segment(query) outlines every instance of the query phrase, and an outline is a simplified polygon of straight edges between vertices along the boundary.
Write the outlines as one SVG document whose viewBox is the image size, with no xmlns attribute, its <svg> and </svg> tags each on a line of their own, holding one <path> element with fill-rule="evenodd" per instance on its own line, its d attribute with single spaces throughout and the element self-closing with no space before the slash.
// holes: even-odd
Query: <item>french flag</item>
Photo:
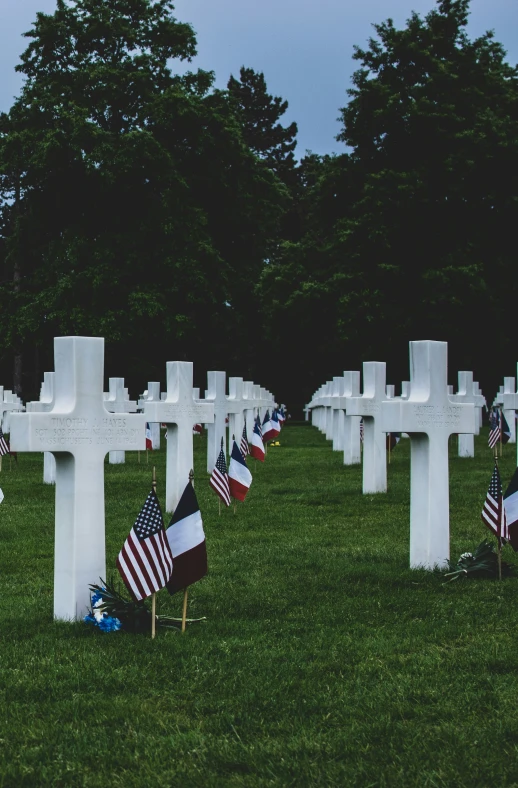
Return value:
<svg viewBox="0 0 518 788">
<path fill-rule="evenodd" d="M 281 424 L 278 417 L 278 412 L 279 411 L 275 410 L 270 421 L 270 424 L 271 428 L 274 432 L 275 433 L 273 437 L 277 437 L 281 430 Z"/>
<path fill-rule="evenodd" d="M 228 473 L 230 494 L 235 500 L 244 501 L 252 481 L 252 476 L 238 446 L 234 438 Z"/>
<path fill-rule="evenodd" d="M 268 410 L 262 425 L 263 438 L 263 442 L 268 442 L 266 441 L 272 440 L 277 436 L 278 430 L 274 428 L 273 423 L 273 419 L 276 415 L 274 410 L 272 418 L 270 418 Z M 277 421 L 277 427 L 278 425 L 278 419 Z"/>
<path fill-rule="evenodd" d="M 264 463 L 265 457 L 265 452 L 259 423 L 256 420 L 254 427 L 251 443 L 249 445 L 250 451 L 250 455 L 254 458 Z"/>
<path fill-rule="evenodd" d="M 171 595 L 198 581 L 207 574 L 207 556 L 205 536 L 201 514 L 192 483 L 189 481 L 177 506 L 166 533 L 167 538 L 173 558 L 173 570 L 169 581 L 166 586 Z"/>
<path fill-rule="evenodd" d="M 281 427 L 284 426 L 284 421 L 285 423 L 286 417 L 283 408 L 281 407 L 278 412 L 278 419 L 281 426 Z"/>
<path fill-rule="evenodd" d="M 153 450 L 152 439 L 152 437 L 149 423 L 146 423 L 145 435 L 146 437 L 146 450 Z"/>
</svg>

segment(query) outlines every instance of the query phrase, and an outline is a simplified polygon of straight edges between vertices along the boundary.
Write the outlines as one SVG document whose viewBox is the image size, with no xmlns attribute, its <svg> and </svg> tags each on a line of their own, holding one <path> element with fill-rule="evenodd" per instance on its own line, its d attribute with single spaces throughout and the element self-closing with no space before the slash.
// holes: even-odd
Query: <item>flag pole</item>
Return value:
<svg viewBox="0 0 518 788">
<path fill-rule="evenodd" d="M 500 427 L 500 457 L 502 457 L 503 449 L 503 409 L 501 409 L 500 412 L 500 417 L 499 421 Z"/>
<path fill-rule="evenodd" d="M 186 626 L 186 621 L 188 598 L 188 585 L 184 590 L 183 606 L 182 615 L 182 621 L 181 632 L 185 634 Z M 194 488 L 194 472 L 192 468 L 189 473 L 189 481 Z"/>
<path fill-rule="evenodd" d="M 140 458 L 140 450 L 138 450 L 138 461 L 139 465 L 141 461 Z"/>
<path fill-rule="evenodd" d="M 388 433 L 388 462 L 390 466 L 391 460 L 391 433 Z"/>
<path fill-rule="evenodd" d="M 498 571 L 498 578 L 501 582 L 502 578 L 502 563 L 501 550 L 502 546 L 501 541 L 501 525 L 502 517 L 500 514 L 499 519 L 499 531 L 497 535 L 497 541 L 498 545 L 497 549 Z M 495 464 L 498 469 L 498 452 L 497 445 L 495 445 Z M 504 505 L 502 500 L 502 502 L 502 508 Z"/>
<path fill-rule="evenodd" d="M 151 636 L 153 640 L 156 635 L 156 594 L 157 593 L 153 592 L 152 597 L 152 609 Z M 152 488 L 156 495 L 157 482 L 156 484 L 156 469 L 153 465 L 152 474 Z"/>
</svg>

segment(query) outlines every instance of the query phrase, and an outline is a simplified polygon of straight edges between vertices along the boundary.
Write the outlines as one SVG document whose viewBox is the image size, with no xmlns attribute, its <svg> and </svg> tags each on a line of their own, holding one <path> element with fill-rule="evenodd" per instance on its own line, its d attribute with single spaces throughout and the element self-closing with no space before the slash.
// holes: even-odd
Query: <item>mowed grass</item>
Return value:
<svg viewBox="0 0 518 788">
<path fill-rule="evenodd" d="M 0 508 L 0 786 L 120 787 L 219 786 L 484 786 L 518 786 L 518 643 L 518 579 L 445 582 L 433 573 L 409 570 L 409 441 L 404 439 L 392 454 L 387 495 L 361 495 L 361 467 L 343 467 L 342 458 L 315 428 L 293 424 L 282 430 L 280 447 L 270 449 L 265 465 L 250 461 L 254 481 L 246 503 L 218 514 L 217 498 L 207 485 L 204 438 L 196 439 L 195 484 L 206 531 L 210 575 L 190 590 L 189 615 L 208 617 L 182 634 L 161 630 L 154 642 L 149 636 L 93 631 L 82 624 L 59 624 L 52 621 L 54 490 L 42 484 L 42 456 L 24 454 L 11 470 L 5 457 L 0 482 L 6 497 Z M 475 460 L 455 458 L 455 441 L 451 441 L 451 557 L 472 549 L 488 534 L 479 517 L 493 468 L 485 430 L 477 441 Z M 151 467 L 128 453 L 126 466 L 106 466 L 106 523 L 109 572 L 150 487 Z M 160 612 L 180 615 L 182 598 L 159 593 Z M 500 466 L 505 485 L 515 469 L 515 446 L 507 446 Z M 160 494 L 164 489 L 165 450 L 154 455 Z M 503 557 L 518 564 L 509 547 Z"/>
</svg>

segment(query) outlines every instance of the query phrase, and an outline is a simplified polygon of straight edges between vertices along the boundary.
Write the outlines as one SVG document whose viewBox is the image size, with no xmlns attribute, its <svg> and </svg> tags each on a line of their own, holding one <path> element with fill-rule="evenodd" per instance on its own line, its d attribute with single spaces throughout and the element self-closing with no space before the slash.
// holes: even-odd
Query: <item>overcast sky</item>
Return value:
<svg viewBox="0 0 518 788">
<path fill-rule="evenodd" d="M 340 128 L 336 119 L 340 107 L 344 106 L 352 72 L 358 65 L 352 58 L 354 44 L 364 46 L 372 31 L 371 24 L 392 17 L 398 27 L 402 27 L 413 9 L 422 15 L 436 6 L 433 0 L 343 0 L 188 0 L 177 0 L 175 6 L 177 19 L 191 23 L 197 35 L 199 55 L 188 68 L 201 68 L 215 71 L 217 87 L 224 87 L 231 73 L 237 76 L 242 65 L 264 72 L 269 92 L 288 100 L 289 108 L 285 116 L 286 123 L 295 120 L 298 124 L 298 156 L 308 149 L 320 154 L 343 151 L 344 147 L 334 139 Z M 0 110 L 8 110 L 21 85 L 21 77 L 13 71 L 27 43 L 20 35 L 31 27 L 37 11 L 53 13 L 56 0 L 0 0 Z M 518 0 L 472 0 L 469 33 L 474 38 L 488 29 L 494 29 L 497 40 L 503 44 L 508 53 L 507 60 L 513 64 L 518 63 Z"/>
</svg>

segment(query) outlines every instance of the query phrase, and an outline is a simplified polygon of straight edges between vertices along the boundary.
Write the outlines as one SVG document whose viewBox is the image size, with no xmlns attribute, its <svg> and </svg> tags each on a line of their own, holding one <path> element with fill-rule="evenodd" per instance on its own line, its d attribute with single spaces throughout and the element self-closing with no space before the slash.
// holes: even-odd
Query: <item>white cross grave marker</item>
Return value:
<svg viewBox="0 0 518 788">
<path fill-rule="evenodd" d="M 363 459 L 363 493 L 381 493 L 387 491 L 387 476 L 386 437 L 381 425 L 381 404 L 386 398 L 386 362 L 363 362 L 363 396 L 347 397 L 347 415 L 362 416 L 364 421 Z"/>
<path fill-rule="evenodd" d="M 516 392 L 514 384 L 512 388 L 508 383 L 507 387 L 511 391 L 505 391 L 505 382 L 504 385 L 504 392 L 502 395 L 502 404 L 510 429 L 512 429 L 510 420 L 515 423 L 515 413 L 518 408 L 518 392 Z M 517 445 L 517 465 L 518 463 L 518 443 Z M 513 385 L 515 379 L 511 378 Z M 515 443 L 516 441 L 516 428 L 515 430 Z M 518 364 L 517 366 L 517 376 L 518 374 Z M 507 414 L 509 414 L 509 419 L 507 415 Z"/>
<path fill-rule="evenodd" d="M 138 408 L 143 410 L 146 402 L 158 402 L 162 401 L 160 391 L 160 382 L 148 382 L 148 390 L 138 402 Z M 160 422 L 149 422 L 148 421 L 151 435 L 152 450 L 160 450 Z"/>
<path fill-rule="evenodd" d="M 382 404 L 382 425 L 385 432 L 407 432 L 411 440 L 410 538 L 410 566 L 432 569 L 437 565 L 444 566 L 449 559 L 449 504 L 448 439 L 451 434 L 473 433 L 475 429 L 474 404 L 454 404 L 447 393 L 447 342 L 427 341 L 410 341 L 411 392 L 408 400 L 389 400 Z"/>
<path fill-rule="evenodd" d="M 120 377 L 109 378 L 109 391 L 104 400 L 106 409 L 112 413 L 135 413 L 137 410 L 137 402 L 129 400 L 127 390 L 124 386 L 124 378 Z M 109 464 L 125 464 L 125 451 L 109 451 Z"/>
<path fill-rule="evenodd" d="M 515 408 L 512 404 L 507 407 L 506 405 L 508 401 L 508 395 L 514 395 L 516 391 L 515 377 L 504 377 L 504 392 L 502 398 L 503 409 L 504 415 L 509 427 L 510 433 L 509 443 L 516 443 L 516 412 Z"/>
<path fill-rule="evenodd" d="M 225 456 L 227 452 L 226 415 L 238 413 L 243 405 L 228 400 L 226 393 L 226 371 L 210 371 L 207 373 L 208 387 L 206 392 L 205 401 L 212 403 L 214 410 L 214 421 L 208 425 L 207 449 L 207 472 L 212 473 L 220 451 L 222 437 Z"/>
<path fill-rule="evenodd" d="M 52 411 L 40 413 L 12 414 L 11 444 L 14 451 L 52 451 L 56 459 L 55 552 L 54 569 L 54 616 L 59 619 L 81 619 L 90 605 L 89 585 L 106 577 L 105 545 L 104 478 L 104 458 L 108 450 L 136 450 L 145 448 L 145 416 L 137 414 L 117 416 L 106 411 L 103 396 L 104 339 L 100 338 L 80 337 L 59 337 L 54 340 L 55 371 L 54 382 L 54 400 Z"/>
<path fill-rule="evenodd" d="M 229 377 L 229 398 L 228 396 L 229 405 L 234 409 L 229 414 L 229 436 L 234 436 L 239 447 L 241 438 L 243 432 L 244 420 L 243 414 L 245 405 L 244 400 L 244 382 L 242 377 Z"/>
<path fill-rule="evenodd" d="M 343 461 L 345 465 L 359 464 L 361 461 L 361 450 L 360 427 L 361 417 L 350 415 L 347 410 L 349 397 L 360 397 L 360 371 L 346 371 L 343 373 L 344 387 L 343 386 L 344 396 L 343 405 L 345 408 L 344 433 L 344 456 Z"/>
<path fill-rule="evenodd" d="M 27 412 L 47 412 L 52 410 L 54 402 L 54 372 L 44 372 L 44 379 L 40 391 L 40 398 L 39 402 L 28 402 L 26 408 Z M 50 452 L 43 452 L 44 461 L 43 480 L 44 484 L 55 484 L 56 476 L 56 463 L 54 455 Z"/>
<path fill-rule="evenodd" d="M 213 418 L 214 410 L 212 403 L 195 401 L 193 386 L 193 362 L 174 361 L 166 363 L 167 375 L 167 393 L 165 401 L 144 400 L 144 414 L 148 422 L 165 423 L 167 427 L 166 503 L 166 509 L 169 513 L 174 511 L 189 480 L 189 473 L 193 466 L 193 426 L 197 423 L 210 424 Z"/>
<path fill-rule="evenodd" d="M 333 451 L 343 451 L 344 447 L 345 408 L 343 404 L 343 399 L 345 388 L 345 382 L 343 376 L 334 376 L 332 384 L 332 393 L 330 398 L 332 413 L 332 427 L 331 436 L 333 443 Z"/>
<path fill-rule="evenodd" d="M 472 371 L 458 371 L 458 391 L 456 395 L 452 395 L 452 402 L 477 405 L 479 400 L 478 395 L 474 394 L 473 375 Z M 470 458 L 474 457 L 474 434 L 458 434 L 458 457 Z M 477 418 L 474 426 L 477 427 Z"/>
</svg>

